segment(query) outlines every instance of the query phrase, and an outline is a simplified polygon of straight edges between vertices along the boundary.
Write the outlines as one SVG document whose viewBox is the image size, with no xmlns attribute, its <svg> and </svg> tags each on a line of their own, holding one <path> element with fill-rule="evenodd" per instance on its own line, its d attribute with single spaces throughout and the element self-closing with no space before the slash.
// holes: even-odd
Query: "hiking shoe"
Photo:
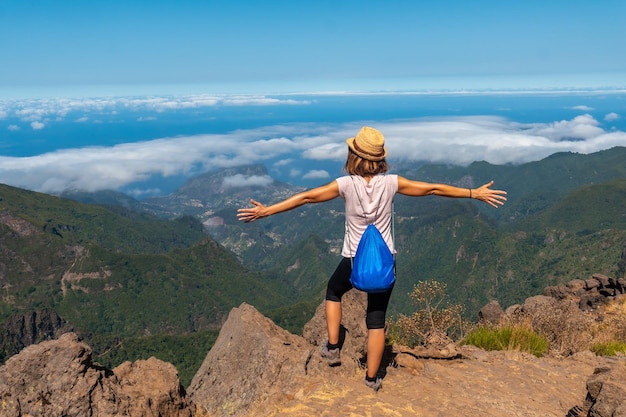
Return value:
<svg viewBox="0 0 626 417">
<path fill-rule="evenodd" d="M 365 385 L 370 388 L 372 388 L 376 393 L 382 386 L 382 379 L 377 377 L 375 381 L 368 381 L 366 378 L 364 381 Z"/>
<path fill-rule="evenodd" d="M 321 356 L 327 360 L 329 366 L 336 366 L 341 363 L 340 356 L 340 349 L 338 348 L 332 349 L 328 349 L 328 341 L 322 345 L 321 350 Z"/>
</svg>

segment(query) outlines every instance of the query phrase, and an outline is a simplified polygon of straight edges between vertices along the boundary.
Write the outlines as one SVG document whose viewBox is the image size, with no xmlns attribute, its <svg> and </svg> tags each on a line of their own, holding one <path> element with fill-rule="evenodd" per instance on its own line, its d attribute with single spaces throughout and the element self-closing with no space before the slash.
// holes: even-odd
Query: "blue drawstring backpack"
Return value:
<svg viewBox="0 0 626 417">
<path fill-rule="evenodd" d="M 360 290 L 373 293 L 378 292 L 383 292 L 389 290 L 395 282 L 395 260 L 393 255 L 383 238 L 380 232 L 374 224 L 369 224 L 367 227 L 360 240 L 352 264 L 352 269 L 350 281 L 354 287 Z"/>
<path fill-rule="evenodd" d="M 357 289 L 363 291 L 372 293 L 379 292 L 384 292 L 390 289 L 395 282 L 395 258 L 377 227 L 372 222 L 366 228 L 360 240 L 354 257 L 352 260 L 352 270 L 350 280 L 351 284 Z M 353 178 L 352 179 L 355 187 L 355 191 L 365 215 L 365 211 Z M 378 212 L 382 198 L 382 193 L 379 202 Z"/>
</svg>

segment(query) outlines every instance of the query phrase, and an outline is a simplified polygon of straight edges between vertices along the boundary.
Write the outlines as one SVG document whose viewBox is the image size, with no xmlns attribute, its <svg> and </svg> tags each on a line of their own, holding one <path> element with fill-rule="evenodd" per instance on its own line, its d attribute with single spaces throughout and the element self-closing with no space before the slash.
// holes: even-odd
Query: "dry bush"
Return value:
<svg viewBox="0 0 626 417">
<path fill-rule="evenodd" d="M 554 356 L 567 356 L 580 351 L 588 350 L 592 344 L 594 331 L 596 324 L 594 316 L 579 309 L 578 304 L 572 300 L 559 300 L 552 298 L 543 298 L 541 302 L 525 304 L 508 318 L 510 325 L 525 325 L 529 323 L 533 330 L 547 339 L 550 344 L 550 354 Z"/>
<path fill-rule="evenodd" d="M 594 343 L 622 342 L 626 343 L 626 296 L 618 300 L 613 301 L 600 308 L 597 314 L 597 318 L 593 336 Z"/>
<path fill-rule="evenodd" d="M 450 303 L 446 294 L 446 284 L 438 281 L 419 281 L 409 295 L 413 303 L 417 306 L 417 310 L 410 317 L 401 313 L 392 328 L 392 337 L 396 343 L 412 347 L 428 344 L 432 341 L 437 341 L 440 345 L 442 340 L 449 340 L 461 336 L 467 326 L 467 322 L 462 317 L 464 310 L 464 306 Z"/>
</svg>

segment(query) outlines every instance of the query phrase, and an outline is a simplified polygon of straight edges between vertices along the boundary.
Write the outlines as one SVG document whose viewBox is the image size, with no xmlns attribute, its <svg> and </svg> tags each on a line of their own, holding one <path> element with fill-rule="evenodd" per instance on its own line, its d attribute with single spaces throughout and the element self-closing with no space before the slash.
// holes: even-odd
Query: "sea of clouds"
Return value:
<svg viewBox="0 0 626 417">
<path fill-rule="evenodd" d="M 577 107 L 581 114 L 568 120 L 556 120 L 546 123 L 522 123 L 500 116 L 463 116 L 335 123 L 300 123 L 278 124 L 217 134 L 204 134 L 157 138 L 150 140 L 106 146 L 88 146 L 54 151 L 27 157 L 0 156 L 0 182 L 14 186 L 54 194 L 69 190 L 96 191 L 106 189 L 119 190 L 155 177 L 190 176 L 214 169 L 256 163 L 264 163 L 275 169 L 289 170 L 291 176 L 323 181 L 331 176 L 325 169 L 304 168 L 331 161 L 341 164 L 345 159 L 347 150 L 345 139 L 353 136 L 366 123 L 384 132 L 390 161 L 407 162 L 412 161 L 466 165 L 476 161 L 487 161 L 493 164 L 518 164 L 542 159 L 556 152 L 590 153 L 618 146 L 626 146 L 626 132 L 603 128 L 604 122 L 620 120 L 622 116 L 616 112 L 609 112 L 599 119 L 590 114 L 593 109 L 582 104 Z M 165 112 L 214 106 L 264 106 L 287 105 L 307 106 L 311 101 L 287 97 L 194 95 L 181 97 L 144 97 L 77 99 L 51 99 L 0 101 L 0 136 L 0 143 L 9 133 L 24 129 L 43 130 L 50 124 L 72 117 L 75 123 L 97 122 L 102 115 L 114 116 L 121 112 L 135 112 L 137 121 Z M 229 186 L 253 185 L 262 186 L 272 182 L 270 178 L 236 176 L 227 180 Z"/>
</svg>

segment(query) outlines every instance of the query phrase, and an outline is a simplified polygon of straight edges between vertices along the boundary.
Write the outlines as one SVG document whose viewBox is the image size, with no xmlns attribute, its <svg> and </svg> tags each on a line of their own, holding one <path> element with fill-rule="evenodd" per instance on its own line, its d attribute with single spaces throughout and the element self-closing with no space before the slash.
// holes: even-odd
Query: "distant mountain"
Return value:
<svg viewBox="0 0 626 417">
<path fill-rule="evenodd" d="M 619 147 L 592 154 L 560 153 L 529 164 L 499 166 L 479 161 L 467 167 L 441 165 L 395 166 L 393 171 L 413 179 L 449 183 L 464 187 L 476 187 L 492 179 L 496 181 L 495 187 L 507 189 L 509 202 L 497 210 L 477 202 L 430 197 L 416 199 L 399 196 L 396 200 L 396 231 L 399 279 L 392 310 L 404 311 L 412 307 L 406 295 L 418 280 L 435 279 L 450 283 L 452 296 L 466 305 L 470 315 L 496 294 L 503 302 L 516 302 L 557 281 L 573 278 L 564 274 L 592 272 L 615 273 L 621 251 L 624 226 L 619 210 L 624 206 L 624 193 L 619 192 L 619 180 L 626 178 L 626 147 Z M 135 202 L 119 198 L 126 205 L 169 219 L 191 216 L 200 220 L 211 237 L 237 255 L 248 268 L 265 272 L 287 285 L 296 306 L 302 303 L 311 307 L 322 292 L 327 278 L 337 263 L 343 232 L 343 203 L 339 200 L 319 205 L 308 205 L 297 210 L 244 225 L 236 219 L 236 209 L 248 205 L 250 197 L 269 204 L 302 190 L 298 187 L 272 180 L 263 165 L 250 165 L 211 172 L 191 179 L 172 195 Z M 603 240 L 600 234 L 609 234 L 614 241 L 612 250 L 600 250 L 600 255 L 582 255 Z M 586 261 L 575 262 L 564 250 Z M 246 179 L 253 179 L 257 185 L 244 185 Z M 559 268 L 550 272 L 550 265 Z"/>
<path fill-rule="evenodd" d="M 621 253 L 624 217 L 616 213 L 626 205 L 618 180 L 626 178 L 626 146 L 591 154 L 559 153 L 542 160 L 526 164 L 500 166 L 478 161 L 467 167 L 441 165 L 395 166 L 393 171 L 413 179 L 454 184 L 463 187 L 475 187 L 494 179 L 496 188 L 507 189 L 509 202 L 497 210 L 477 202 L 429 197 L 417 199 L 400 196 L 396 199 L 396 231 L 399 279 L 393 309 L 401 311 L 411 308 L 407 294 L 417 280 L 436 279 L 450 283 L 452 295 L 473 313 L 492 297 L 514 303 L 561 279 L 573 278 L 564 274 L 583 274 L 587 271 L 614 273 Z M 145 201 L 151 212 L 172 217 L 183 214 L 190 214 L 200 218 L 210 235 L 235 253 L 250 268 L 269 271 L 280 279 L 295 284 L 300 303 L 318 294 L 336 264 L 343 234 L 343 203 L 339 200 L 319 205 L 312 205 L 250 224 L 241 224 L 236 217 L 236 208 L 248 205 L 249 197 L 270 204 L 302 189 L 275 181 L 264 187 L 225 187 L 228 177 L 268 177 L 265 167 L 256 165 L 217 171 L 192 179 L 171 196 Z M 583 256 L 584 248 L 589 248 L 590 239 L 604 240 L 598 234 L 608 234 L 616 241 L 614 251 L 600 250 L 601 256 Z M 562 250 L 578 254 L 584 262 L 574 262 Z M 558 245 L 545 245 L 553 240 L 554 232 L 562 239 Z M 560 272 L 549 270 L 549 264 L 558 267 Z"/>
<path fill-rule="evenodd" d="M 200 222 L 190 215 L 169 220 L 125 208 L 87 205 L 74 201 L 6 186 L 0 184 L 0 282 L 2 293 L 0 320 L 42 309 L 53 310 L 81 334 L 100 346 L 112 347 L 106 338 L 117 341 L 112 346 L 124 347 L 123 341 L 153 335 L 182 335 L 218 329 L 229 310 L 245 301 L 258 306 L 267 312 L 288 302 L 290 293 L 278 279 L 245 269 L 232 253 L 207 236 Z"/>
</svg>

